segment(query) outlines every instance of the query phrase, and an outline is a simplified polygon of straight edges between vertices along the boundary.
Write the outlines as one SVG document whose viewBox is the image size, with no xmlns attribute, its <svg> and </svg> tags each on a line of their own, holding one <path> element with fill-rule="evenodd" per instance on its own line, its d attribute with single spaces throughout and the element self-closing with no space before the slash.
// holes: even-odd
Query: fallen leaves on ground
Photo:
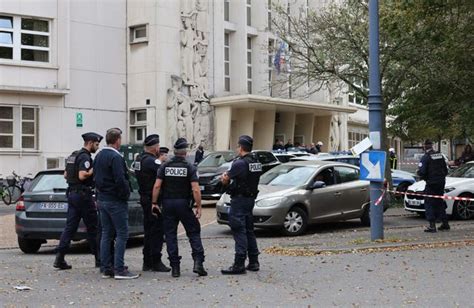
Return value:
<svg viewBox="0 0 474 308">
<path fill-rule="evenodd" d="M 263 250 L 267 254 L 290 256 L 309 256 L 332 255 L 340 254 L 359 253 L 366 254 L 370 253 L 389 252 L 406 251 L 422 249 L 449 248 L 457 247 L 474 246 L 474 240 L 462 240 L 460 241 L 425 243 L 419 243 L 382 247 L 371 247 L 347 249 L 321 250 L 317 250 L 303 247 L 304 248 L 290 248 L 275 246 L 270 247 Z"/>
</svg>

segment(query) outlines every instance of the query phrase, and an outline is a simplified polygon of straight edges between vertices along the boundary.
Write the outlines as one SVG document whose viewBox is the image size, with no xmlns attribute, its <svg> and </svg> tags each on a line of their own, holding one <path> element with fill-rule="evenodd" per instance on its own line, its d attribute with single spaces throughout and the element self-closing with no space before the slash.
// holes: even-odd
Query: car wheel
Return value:
<svg viewBox="0 0 474 308">
<path fill-rule="evenodd" d="M 42 242 L 41 240 L 33 239 L 27 239 L 19 237 L 18 238 L 18 243 L 21 250 L 22 251 L 27 254 L 32 254 L 38 252 L 42 244 Z"/>
<path fill-rule="evenodd" d="M 285 235 L 290 236 L 296 236 L 300 235 L 304 233 L 307 227 L 308 222 L 308 217 L 305 211 L 298 207 L 292 207 L 288 212 L 285 217 L 282 230 Z"/>
<path fill-rule="evenodd" d="M 370 226 L 370 204 L 368 204 L 365 208 L 363 214 L 360 218 L 362 225 L 366 226 Z"/>
<path fill-rule="evenodd" d="M 464 220 L 472 219 L 474 216 L 474 202 L 472 201 L 458 200 L 454 202 L 453 211 L 453 215 L 455 219 Z M 459 195 L 459 197 L 463 197 L 472 198 L 474 197 L 472 194 L 466 193 L 467 194 L 463 194 Z"/>
</svg>

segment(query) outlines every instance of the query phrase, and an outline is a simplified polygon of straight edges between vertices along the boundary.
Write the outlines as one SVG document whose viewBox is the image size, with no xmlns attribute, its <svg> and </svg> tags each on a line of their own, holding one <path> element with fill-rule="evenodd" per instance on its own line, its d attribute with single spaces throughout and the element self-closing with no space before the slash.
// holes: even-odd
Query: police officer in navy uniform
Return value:
<svg viewBox="0 0 474 308">
<path fill-rule="evenodd" d="M 425 153 L 420 161 L 417 173 L 426 183 L 424 194 L 444 196 L 444 191 L 447 172 L 447 166 L 443 155 L 433 149 L 433 142 L 427 139 L 424 144 Z M 444 231 L 450 230 L 450 228 L 445 210 L 446 206 L 443 199 L 426 197 L 424 202 L 426 219 L 428 220 L 429 226 L 423 231 L 433 233 L 437 231 L 436 224 L 436 220 L 441 220 L 442 224 L 437 230 Z"/>
<path fill-rule="evenodd" d="M 222 176 L 222 181 L 224 185 L 229 185 L 227 192 L 231 197 L 231 204 L 229 214 L 229 222 L 235 243 L 235 256 L 234 263 L 230 268 L 221 270 L 222 274 L 245 274 L 246 270 L 255 271 L 259 271 L 259 263 L 258 258 L 259 252 L 256 239 L 254 232 L 253 211 L 256 197 L 258 193 L 258 185 L 260 177 L 262 173 L 262 167 L 255 154 L 251 153 L 253 145 L 253 140 L 250 136 L 244 135 L 239 138 L 238 145 L 238 154 L 239 158 L 234 161 L 229 171 L 225 172 Z M 248 255 L 249 263 L 245 268 L 245 261 Z"/>
<path fill-rule="evenodd" d="M 186 161 L 187 150 L 188 146 L 187 140 L 183 138 L 179 138 L 174 145 L 174 157 L 170 160 L 162 164 L 158 171 L 157 178 L 153 190 L 153 199 L 152 211 L 157 215 L 161 211 L 164 220 L 164 225 L 167 250 L 172 270 L 172 277 L 180 277 L 180 257 L 178 252 L 177 229 L 180 220 L 184 227 L 192 249 L 192 255 L 194 262 L 193 272 L 205 277 L 207 273 L 203 266 L 204 258 L 204 250 L 201 239 L 200 233 L 201 229 L 199 221 L 201 214 L 201 196 L 198 181 L 197 169 L 191 164 Z M 160 211 L 158 204 L 159 196 L 163 208 Z M 196 209 L 193 213 L 192 206 L 195 201 Z"/>
<path fill-rule="evenodd" d="M 54 267 L 64 271 L 72 268 L 64 259 L 66 253 L 69 248 L 72 238 L 77 231 L 81 218 L 87 227 L 87 238 L 91 252 L 95 257 L 97 267 L 98 261 L 98 253 L 96 237 L 97 237 L 98 221 L 97 211 L 93 197 L 93 190 L 94 185 L 93 176 L 92 159 L 91 154 L 96 152 L 103 137 L 96 133 L 90 132 L 82 135 L 84 142 L 84 147 L 81 149 L 72 153 L 66 160 L 66 168 L 64 175 L 68 184 L 67 196 L 68 200 L 68 206 L 66 226 L 61 235 L 60 242 L 56 249 L 56 258 L 54 262 Z"/>
<path fill-rule="evenodd" d="M 158 169 L 161 163 L 158 157 L 160 152 L 159 135 L 153 134 L 146 137 L 144 141 L 144 152 L 137 156 L 133 164 L 134 171 L 136 175 L 139 187 L 140 201 L 143 209 L 144 227 L 143 269 L 141 270 L 146 271 L 169 272 L 171 269 L 164 265 L 161 259 L 162 255 L 162 249 L 164 240 L 163 219 L 161 215 L 157 216 L 152 214 L 152 192 Z"/>
</svg>

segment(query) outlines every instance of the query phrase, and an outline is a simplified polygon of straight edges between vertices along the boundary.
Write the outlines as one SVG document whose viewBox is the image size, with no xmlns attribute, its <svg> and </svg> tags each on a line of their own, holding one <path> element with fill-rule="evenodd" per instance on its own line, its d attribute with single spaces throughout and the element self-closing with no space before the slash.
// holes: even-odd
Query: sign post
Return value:
<svg viewBox="0 0 474 308">
<path fill-rule="evenodd" d="M 79 128 L 83 127 L 83 114 L 79 112 L 77 112 L 76 115 L 76 127 Z"/>
<path fill-rule="evenodd" d="M 369 94 L 368 98 L 369 114 L 369 127 L 370 135 L 373 145 L 373 150 L 381 150 L 382 114 L 382 106 L 380 85 L 379 58 L 379 9 L 378 0 L 369 0 Z M 371 239 L 372 241 L 384 238 L 383 221 L 383 202 L 377 206 L 375 203 L 381 196 L 383 187 L 383 182 L 370 180 L 370 209 Z M 385 173 L 382 170 L 382 175 Z"/>
</svg>

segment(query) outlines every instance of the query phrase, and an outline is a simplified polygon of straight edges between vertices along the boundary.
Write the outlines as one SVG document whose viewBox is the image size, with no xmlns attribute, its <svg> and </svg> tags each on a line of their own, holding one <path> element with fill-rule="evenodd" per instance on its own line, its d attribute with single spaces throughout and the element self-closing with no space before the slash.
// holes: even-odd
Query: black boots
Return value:
<svg viewBox="0 0 474 308">
<path fill-rule="evenodd" d="M 234 264 L 227 269 L 222 269 L 221 272 L 224 275 L 233 275 L 244 274 L 246 273 L 245 262 L 245 256 L 244 258 L 238 257 L 236 255 L 235 259 Z"/>
<path fill-rule="evenodd" d="M 193 272 L 198 274 L 200 276 L 207 276 L 208 273 L 207 272 L 204 268 L 203 266 L 203 262 L 201 261 L 195 260 L 194 263 Z"/>
<path fill-rule="evenodd" d="M 178 264 L 174 265 L 171 265 L 172 278 L 173 277 L 180 277 L 180 265 Z"/>
<path fill-rule="evenodd" d="M 168 272 L 172 270 L 164 264 L 161 260 L 161 258 L 154 259 L 150 260 L 148 258 L 144 258 L 142 269 L 142 271 L 146 271 L 163 272 Z"/>
<path fill-rule="evenodd" d="M 62 270 L 67 270 L 72 268 L 72 266 L 68 265 L 65 260 L 65 258 L 64 260 L 65 254 L 60 252 L 57 252 L 53 267 Z"/>
<path fill-rule="evenodd" d="M 448 231 L 450 230 L 450 226 L 448 222 L 449 221 L 443 221 L 439 228 L 437 229 L 440 231 Z"/>
<path fill-rule="evenodd" d="M 161 260 L 162 259 L 157 259 L 157 260 L 153 262 L 151 270 L 155 272 L 169 272 L 172 270 L 164 264 Z"/>
<path fill-rule="evenodd" d="M 424 232 L 431 233 L 435 233 L 437 232 L 436 225 L 435 221 L 431 221 L 430 220 L 429 225 L 424 231 Z"/>
<path fill-rule="evenodd" d="M 256 256 L 249 256 L 249 263 L 246 268 L 246 270 L 252 271 L 257 272 L 255 271 L 259 271 L 259 266 L 258 255 Z"/>
</svg>

